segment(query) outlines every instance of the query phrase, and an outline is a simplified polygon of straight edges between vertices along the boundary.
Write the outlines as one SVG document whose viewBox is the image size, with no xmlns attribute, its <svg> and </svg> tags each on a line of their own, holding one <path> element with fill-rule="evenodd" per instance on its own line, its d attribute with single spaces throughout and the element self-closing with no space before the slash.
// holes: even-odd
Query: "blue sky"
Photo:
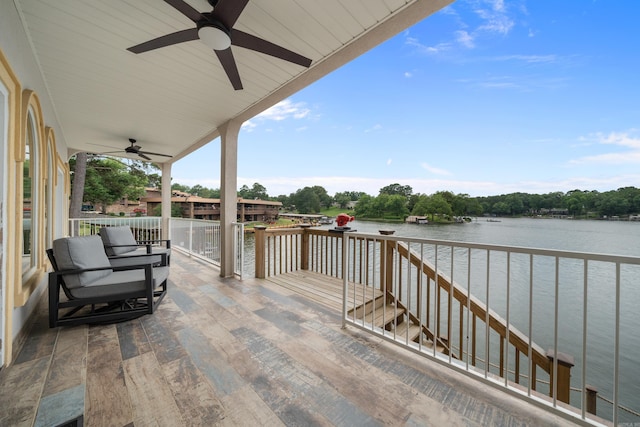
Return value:
<svg viewBox="0 0 640 427">
<path fill-rule="evenodd" d="M 457 0 L 453 5 L 437 13 L 244 124 L 239 137 L 238 186 L 262 183 L 270 196 L 292 193 L 305 186 L 321 185 L 331 194 L 342 191 L 362 191 L 375 196 L 380 188 L 392 183 L 412 186 L 414 192 L 429 194 L 442 190 L 479 196 L 516 192 L 543 193 L 576 189 L 606 191 L 626 186 L 640 187 L 640 27 L 636 21 L 640 13 L 640 0 Z M 172 166 L 173 183 L 219 188 L 220 140 L 216 140 Z"/>
</svg>

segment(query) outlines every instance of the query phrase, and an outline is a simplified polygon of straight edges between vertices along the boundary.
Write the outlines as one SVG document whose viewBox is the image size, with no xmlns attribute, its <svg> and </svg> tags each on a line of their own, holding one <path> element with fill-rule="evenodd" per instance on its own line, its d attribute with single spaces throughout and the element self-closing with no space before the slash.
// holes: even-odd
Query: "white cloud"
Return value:
<svg viewBox="0 0 640 427">
<path fill-rule="evenodd" d="M 408 36 L 405 40 L 405 44 L 412 47 L 416 48 L 418 52 L 423 54 L 434 55 L 451 49 L 453 44 L 449 43 L 440 43 L 436 45 L 431 46 L 421 43 L 418 38 Z"/>
<path fill-rule="evenodd" d="M 384 127 L 380 124 L 375 124 L 373 127 L 365 130 L 365 133 L 367 133 L 380 130 Z"/>
<path fill-rule="evenodd" d="M 617 145 L 631 148 L 636 149 L 640 149 L 640 138 L 631 136 L 626 131 L 625 133 L 619 132 L 612 132 L 607 135 L 600 134 L 602 133 L 597 134 L 599 140 L 601 144 Z"/>
<path fill-rule="evenodd" d="M 467 48 L 473 48 L 475 47 L 474 38 L 473 36 L 468 33 L 469 32 L 462 30 L 460 30 L 455 32 L 457 42 Z"/>
<path fill-rule="evenodd" d="M 497 12 L 502 12 L 505 10 L 504 1 L 505 0 L 490 0 L 490 3 L 492 3 L 492 8 Z"/>
<path fill-rule="evenodd" d="M 466 3 L 459 3 L 459 8 L 469 7 L 473 15 L 469 19 L 473 23 L 464 21 L 462 15 L 451 6 L 444 9 L 439 13 L 452 16 L 458 29 L 453 32 L 451 40 L 442 42 L 432 45 L 427 45 L 415 37 L 410 36 L 409 31 L 405 32 L 405 43 L 409 46 L 416 48 L 419 53 L 431 55 L 435 55 L 452 49 L 456 46 L 461 46 L 467 49 L 474 49 L 478 44 L 478 38 L 486 34 L 496 34 L 505 35 L 509 34 L 515 25 L 515 21 L 511 16 L 511 12 L 502 0 L 474 0 Z"/>
<path fill-rule="evenodd" d="M 410 72 L 405 72 L 404 75 L 405 78 L 409 78 L 413 77 L 413 74 Z"/>
<path fill-rule="evenodd" d="M 264 111 L 253 118 L 243 123 L 242 128 L 250 132 L 255 129 L 261 122 L 270 121 L 283 121 L 289 119 L 299 120 L 309 117 L 311 111 L 304 102 L 299 102 L 295 103 L 290 99 L 285 99 Z"/>
<path fill-rule="evenodd" d="M 423 162 L 422 164 L 421 162 L 421 167 L 431 173 L 437 175 L 450 175 L 452 174 L 448 171 L 444 169 L 438 168 L 432 166 L 427 163 Z"/>
<path fill-rule="evenodd" d="M 504 35 L 508 34 L 515 24 L 513 20 L 509 16 L 503 2 L 501 1 L 489 1 L 488 3 L 490 7 L 488 8 L 479 7 L 474 10 L 476 14 L 484 23 L 477 27 L 477 31 L 503 34 Z"/>
<path fill-rule="evenodd" d="M 279 121 L 290 118 L 299 119 L 306 117 L 310 113 L 309 109 L 305 107 L 305 103 L 299 102 L 295 103 L 290 99 L 285 99 L 257 115 L 256 118 Z"/>
<path fill-rule="evenodd" d="M 592 140 L 601 145 L 623 147 L 625 150 L 586 156 L 571 160 L 569 164 L 573 165 L 590 164 L 640 164 L 640 137 L 632 136 L 636 131 L 632 130 L 628 132 L 612 132 L 608 134 L 597 133 L 589 137 L 582 137 L 578 139 L 582 142 Z M 589 145 L 583 143 L 583 147 Z"/>
<path fill-rule="evenodd" d="M 392 161 L 392 160 L 393 159 L 389 158 L 386 163 L 387 165 L 391 165 Z"/>
<path fill-rule="evenodd" d="M 257 125 L 254 121 L 250 120 L 243 122 L 241 128 L 249 132 L 252 132 L 257 126 Z"/>
<path fill-rule="evenodd" d="M 505 56 L 501 56 L 493 58 L 494 60 L 499 61 L 508 61 L 512 60 L 524 62 L 529 63 L 555 63 L 559 59 L 557 55 L 509 55 Z"/>
</svg>

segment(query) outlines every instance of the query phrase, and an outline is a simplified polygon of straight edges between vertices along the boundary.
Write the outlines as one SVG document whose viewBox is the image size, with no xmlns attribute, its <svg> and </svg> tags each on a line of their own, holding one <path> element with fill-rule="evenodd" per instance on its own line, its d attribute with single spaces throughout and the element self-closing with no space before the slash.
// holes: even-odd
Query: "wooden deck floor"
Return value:
<svg viewBox="0 0 640 427">
<path fill-rule="evenodd" d="M 304 296 L 310 300 L 333 310 L 339 315 L 342 311 L 342 306 L 343 284 L 341 279 L 330 277 L 317 273 L 300 270 L 264 279 L 269 282 L 292 291 L 296 294 Z M 361 304 L 365 302 L 363 285 L 351 284 L 353 286 L 347 296 L 348 307 L 354 307 L 354 290 L 357 297 L 357 303 Z M 373 297 L 381 296 L 382 292 L 378 290 L 372 291 L 368 288 L 366 292 L 367 301 Z"/>
<path fill-rule="evenodd" d="M 290 276 L 281 278 L 285 286 L 266 280 L 221 279 L 216 270 L 178 254 L 173 255 L 170 290 L 156 314 L 120 324 L 48 329 L 45 306 L 14 363 L 0 372 L 0 426 L 53 426 L 82 415 L 86 426 L 100 426 L 325 425 L 356 426 L 360 425 L 511 426 L 569 425 L 566 420 L 493 389 L 354 329 L 340 330 L 340 316 L 333 300 L 321 302 L 319 291 L 294 289 Z"/>
</svg>

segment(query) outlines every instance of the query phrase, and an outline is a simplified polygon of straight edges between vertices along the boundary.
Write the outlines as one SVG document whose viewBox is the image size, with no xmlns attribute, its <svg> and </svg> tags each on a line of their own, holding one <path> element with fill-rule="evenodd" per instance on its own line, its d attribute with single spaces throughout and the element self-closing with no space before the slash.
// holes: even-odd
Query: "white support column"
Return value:
<svg viewBox="0 0 640 427">
<path fill-rule="evenodd" d="M 161 166 L 162 177 L 161 175 L 161 206 L 162 228 L 162 239 L 169 239 L 169 221 L 171 217 L 171 163 L 163 163 Z"/>
<path fill-rule="evenodd" d="M 234 236 L 232 223 L 237 220 L 237 158 L 238 136 L 242 122 L 239 122 L 231 120 L 218 128 L 221 138 L 221 163 L 220 204 L 221 216 L 220 220 L 221 226 L 221 264 L 220 275 L 223 277 L 231 277 L 234 273 Z"/>
</svg>

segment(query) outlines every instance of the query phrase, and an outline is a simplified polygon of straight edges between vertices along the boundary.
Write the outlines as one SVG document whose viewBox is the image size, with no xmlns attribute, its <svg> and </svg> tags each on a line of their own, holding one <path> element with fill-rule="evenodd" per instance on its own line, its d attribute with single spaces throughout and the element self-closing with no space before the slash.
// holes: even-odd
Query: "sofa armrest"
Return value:
<svg viewBox="0 0 640 427">
<path fill-rule="evenodd" d="M 152 245 L 158 243 L 164 243 L 167 249 L 169 249 L 171 246 L 171 240 L 169 239 L 157 239 L 153 240 L 141 240 L 137 241 L 138 243 L 143 244 L 150 244 Z"/>
<path fill-rule="evenodd" d="M 121 255 L 113 256 L 109 256 L 108 258 L 110 262 L 115 261 L 124 261 L 126 265 L 131 264 L 132 267 L 141 266 L 148 264 L 158 264 L 162 266 L 168 265 L 168 254 L 165 252 L 152 253 L 149 246 L 145 253 L 129 253 Z M 160 258 L 160 262 L 145 261 L 151 259 L 149 257 Z M 113 268 L 116 269 L 123 269 L 120 265 Z M 135 260 L 139 258 L 139 262 Z"/>
</svg>

